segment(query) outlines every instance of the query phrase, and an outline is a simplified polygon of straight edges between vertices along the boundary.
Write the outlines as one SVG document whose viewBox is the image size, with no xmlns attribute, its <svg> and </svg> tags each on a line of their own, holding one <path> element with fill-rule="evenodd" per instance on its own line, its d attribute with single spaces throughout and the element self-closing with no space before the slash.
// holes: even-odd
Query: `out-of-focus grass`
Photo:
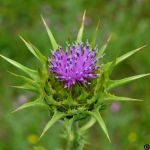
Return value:
<svg viewBox="0 0 150 150">
<path fill-rule="evenodd" d="M 55 1 L 25 0 L 27 1 L 20 0 L 16 1 L 6 0 L 0 0 L 0 54 L 1 54 L 17 61 L 28 67 L 37 69 L 37 61 L 27 49 L 23 42 L 19 38 L 18 34 L 30 40 L 34 45 L 40 49 L 42 53 L 48 56 L 51 45 L 42 22 L 40 15 L 42 14 L 53 33 L 59 44 L 65 47 L 65 43 L 67 39 L 67 32 L 69 31 L 71 40 L 75 40 L 81 21 L 82 15 L 85 9 L 87 10 L 83 42 L 87 39 L 91 40 L 99 19 L 100 19 L 100 26 L 98 34 L 97 43 L 101 46 L 105 43 L 110 34 L 112 34 L 112 38 L 107 48 L 104 62 L 113 60 L 117 53 L 121 50 L 121 55 L 143 45 L 147 44 L 148 46 L 123 62 L 116 67 L 112 75 L 112 79 L 120 79 L 127 76 L 150 72 L 150 54 L 149 50 L 150 40 L 150 10 L 150 1 L 146 0 L 122 0 L 118 1 L 114 0 L 105 1 L 95 0 L 75 0 L 77 1 L 69 0 L 63 1 L 59 0 Z M 18 74 L 22 74 L 22 72 L 0 58 L 0 143 L 0 150 L 29 150 L 33 148 L 33 145 L 42 146 L 49 150 L 57 148 L 64 148 L 66 143 L 58 136 L 62 133 L 63 126 L 61 122 L 56 123 L 37 144 L 37 141 L 31 142 L 29 137 L 35 137 L 40 135 L 45 124 L 49 119 L 49 115 L 47 111 L 41 108 L 31 108 L 12 114 L 11 113 L 14 109 L 26 100 L 31 101 L 37 96 L 35 95 L 31 97 L 29 93 L 11 88 L 12 85 L 25 84 L 20 80 L 6 72 L 8 70 Z M 149 93 L 150 87 L 150 77 L 146 77 L 144 78 L 129 84 L 117 88 L 111 92 L 121 96 L 126 96 L 145 100 L 142 102 L 125 102 L 121 103 L 121 109 L 115 113 L 110 110 L 112 109 L 105 110 L 102 114 L 107 126 L 113 144 L 110 144 L 100 127 L 96 124 L 87 133 L 90 144 L 85 147 L 86 150 L 112 149 L 117 150 L 123 149 L 128 150 L 132 150 L 143 149 L 144 144 L 150 144 L 150 127 L 149 122 L 150 110 L 149 101 L 150 97 Z M 18 96 L 23 95 L 22 98 Z"/>
</svg>

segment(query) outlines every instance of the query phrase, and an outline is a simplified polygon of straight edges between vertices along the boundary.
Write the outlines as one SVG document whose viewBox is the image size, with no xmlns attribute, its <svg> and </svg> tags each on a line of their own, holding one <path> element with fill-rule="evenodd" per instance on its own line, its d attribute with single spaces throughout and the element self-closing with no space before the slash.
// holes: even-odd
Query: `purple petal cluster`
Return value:
<svg viewBox="0 0 150 150">
<path fill-rule="evenodd" d="M 49 58 L 50 64 L 50 74 L 53 75 L 61 81 L 66 81 L 64 88 L 68 88 L 69 89 L 71 85 L 76 83 L 76 81 L 80 81 L 81 82 L 86 86 L 86 84 L 91 84 L 85 80 L 88 78 L 95 78 L 101 74 L 91 74 L 93 73 L 100 68 L 103 64 L 102 65 L 100 64 L 101 62 L 99 61 L 105 54 L 100 57 L 97 59 L 96 59 L 98 51 L 97 45 L 92 51 L 92 48 L 89 48 L 89 46 L 88 39 L 85 46 L 83 46 L 83 43 L 76 45 L 73 42 L 72 45 L 74 46 L 69 46 L 71 45 L 67 43 L 66 52 L 64 52 L 61 46 L 59 46 L 56 52 L 55 52 L 51 50 L 52 55 L 52 59 Z"/>
</svg>

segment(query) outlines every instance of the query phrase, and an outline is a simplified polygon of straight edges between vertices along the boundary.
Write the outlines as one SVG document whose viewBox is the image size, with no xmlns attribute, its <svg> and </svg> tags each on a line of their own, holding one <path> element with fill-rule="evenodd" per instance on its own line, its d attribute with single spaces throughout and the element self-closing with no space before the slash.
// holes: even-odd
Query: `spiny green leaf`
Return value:
<svg viewBox="0 0 150 150">
<path fill-rule="evenodd" d="M 72 106 L 77 106 L 79 104 L 77 102 L 72 99 L 71 94 L 70 96 L 69 94 L 67 99 L 63 101 L 63 104 L 69 106 L 69 107 Z"/>
<path fill-rule="evenodd" d="M 103 103 L 109 101 L 143 101 L 141 100 L 135 99 L 124 97 L 120 97 L 106 93 L 104 93 L 98 101 L 98 102 L 95 107 L 98 106 L 99 106 Z"/>
<path fill-rule="evenodd" d="M 29 107 L 41 106 L 46 108 L 49 109 L 48 105 L 45 104 L 43 100 L 43 99 L 40 98 L 38 99 L 33 102 L 29 102 L 22 105 L 14 111 L 11 113 L 13 113 L 22 109 Z"/>
<path fill-rule="evenodd" d="M 150 74 L 141 74 L 143 75 L 138 75 L 134 76 L 119 80 L 109 80 L 110 83 L 107 90 L 109 91 L 110 90 L 116 87 L 130 82 L 143 77 L 150 75 Z"/>
<path fill-rule="evenodd" d="M 97 35 L 98 30 L 100 21 L 99 21 L 95 32 L 93 36 L 92 41 L 89 48 L 90 48 L 94 49 Z"/>
<path fill-rule="evenodd" d="M 39 89 L 39 85 L 33 80 L 23 76 L 18 75 L 14 73 L 8 71 L 9 73 L 24 80 L 26 82 L 35 87 Z"/>
<path fill-rule="evenodd" d="M 137 49 L 131 51 L 125 54 L 117 59 L 115 65 L 119 64 L 121 62 L 133 54 L 146 46 L 146 45 L 143 46 Z M 112 63 L 113 62 L 109 62 L 107 63 L 100 68 L 103 70 L 107 70 L 110 66 Z"/>
<path fill-rule="evenodd" d="M 81 89 L 81 93 L 79 97 L 78 96 L 76 100 L 80 100 L 78 101 L 82 100 L 85 100 L 86 98 L 89 94 L 82 88 Z"/>
<path fill-rule="evenodd" d="M 44 55 L 42 55 L 40 51 L 28 40 L 28 42 L 33 48 L 38 56 L 41 60 L 42 63 L 45 63 L 47 59 Z"/>
<path fill-rule="evenodd" d="M 55 40 L 51 31 L 48 27 L 43 17 L 42 18 L 42 14 L 41 16 L 47 31 L 49 37 L 52 44 L 53 50 L 53 51 L 57 51 L 55 50 L 59 47 L 58 46 Z"/>
<path fill-rule="evenodd" d="M 60 86 L 60 89 L 58 92 L 58 94 L 59 94 L 63 97 L 68 97 L 69 94 L 65 88 L 61 88 L 63 86 Z"/>
<path fill-rule="evenodd" d="M 22 89 L 28 91 L 30 91 L 38 93 L 40 92 L 35 88 L 32 86 L 28 86 L 25 85 L 21 86 L 13 86 L 11 87 Z"/>
<path fill-rule="evenodd" d="M 99 107 L 95 108 L 95 109 L 91 111 L 87 111 L 86 113 L 90 115 L 96 119 L 102 128 L 108 138 L 110 142 L 111 143 L 108 133 L 106 126 L 99 112 Z"/>
<path fill-rule="evenodd" d="M 101 95 L 104 91 L 105 89 L 105 84 L 104 86 L 105 80 L 105 78 L 104 71 L 100 77 L 98 77 L 97 82 L 95 89 L 94 94 L 91 98 L 87 100 L 87 103 L 90 104 L 94 103 Z"/>
<path fill-rule="evenodd" d="M 38 72 L 38 75 L 41 80 L 43 77 L 43 73 L 39 66 L 39 63 L 38 66 L 38 70 L 37 68 Z"/>
<path fill-rule="evenodd" d="M 101 49 L 99 51 L 96 58 L 98 58 L 103 55 L 104 52 L 107 46 L 107 45 L 111 38 L 111 36 L 110 36 L 106 43 L 105 42 L 105 46 L 104 44 Z"/>
<path fill-rule="evenodd" d="M 104 71 L 102 72 L 100 77 L 98 77 L 97 82 L 97 84 L 95 88 L 94 95 L 100 92 L 103 92 L 104 91 L 105 77 L 105 72 Z"/>
<path fill-rule="evenodd" d="M 108 77 L 111 73 L 115 66 L 117 58 L 118 58 L 119 54 L 118 52 L 118 54 L 114 60 L 110 65 L 108 69 L 106 71 L 106 76 Z"/>
<path fill-rule="evenodd" d="M 51 84 L 47 81 L 45 83 L 45 89 L 48 95 L 52 94 L 53 95 L 57 92 L 52 88 Z"/>
<path fill-rule="evenodd" d="M 86 11 L 84 11 L 83 20 L 82 18 L 82 23 L 77 36 L 77 40 L 76 44 L 78 45 L 78 43 L 81 44 L 83 32 L 84 28 L 85 16 Z"/>
<path fill-rule="evenodd" d="M 37 72 L 38 71 L 32 70 L 26 67 L 15 61 L 1 55 L 0 56 L 10 63 L 16 67 L 20 69 L 30 76 L 32 78 L 36 78 Z"/>
<path fill-rule="evenodd" d="M 146 46 L 148 45 L 145 45 L 137 49 L 131 51 L 118 58 L 116 62 L 116 65 L 123 61 L 125 59 L 132 55 L 136 52 L 145 47 Z"/>
<path fill-rule="evenodd" d="M 112 104 L 112 103 L 108 104 L 104 104 L 100 107 L 99 111 L 105 110 L 105 109 L 109 108 Z"/>
<path fill-rule="evenodd" d="M 44 129 L 42 134 L 41 135 L 39 139 L 39 141 L 44 134 L 55 122 L 64 117 L 65 117 L 66 114 L 63 113 L 58 111 L 55 109 L 54 110 L 54 114 L 52 118 L 47 124 Z"/>
<path fill-rule="evenodd" d="M 44 62 L 44 59 L 46 59 L 35 46 L 33 46 L 29 41 L 29 43 L 26 41 L 20 36 L 20 37 L 25 44 L 34 56 L 42 62 Z"/>
<path fill-rule="evenodd" d="M 47 74 L 49 74 L 49 70 L 48 72 L 50 63 L 48 60 L 48 58 L 46 58 L 46 62 L 44 67 L 45 67 L 46 72 L 47 70 Z M 51 77 L 50 76 L 50 78 L 51 78 Z"/>
<path fill-rule="evenodd" d="M 71 47 L 72 44 L 70 38 L 69 33 L 69 31 L 67 35 L 68 37 L 68 41 Z"/>
<path fill-rule="evenodd" d="M 51 105 L 60 106 L 61 104 L 61 103 L 56 101 L 56 100 L 53 99 L 52 95 L 48 96 L 45 97 L 47 103 Z"/>
</svg>

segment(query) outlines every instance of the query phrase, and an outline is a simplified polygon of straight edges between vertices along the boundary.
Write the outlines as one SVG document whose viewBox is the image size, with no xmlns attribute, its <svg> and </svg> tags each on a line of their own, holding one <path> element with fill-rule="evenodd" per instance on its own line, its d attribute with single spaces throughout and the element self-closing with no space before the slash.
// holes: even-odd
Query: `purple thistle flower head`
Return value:
<svg viewBox="0 0 150 150">
<path fill-rule="evenodd" d="M 103 64 L 99 64 L 101 63 L 100 60 L 106 54 L 104 54 L 100 57 L 97 59 L 96 59 L 98 52 L 98 50 L 97 45 L 92 51 L 92 48 L 89 48 L 89 44 L 88 39 L 84 47 L 83 45 L 83 41 L 80 46 L 80 44 L 76 45 L 73 42 L 72 45 L 74 46 L 71 46 L 66 42 L 67 43 L 66 52 L 64 52 L 61 46 L 58 47 L 57 52 L 55 52 L 51 50 L 52 55 L 52 59 L 49 58 L 50 63 L 51 65 L 49 66 L 51 70 L 49 70 L 50 74 L 53 75 L 61 81 L 66 81 L 64 88 L 71 88 L 69 87 L 77 82 L 75 81 L 78 81 L 82 83 L 86 86 L 86 84 L 90 84 L 90 82 L 87 82 L 86 79 L 90 78 L 95 78 L 99 76 L 101 74 L 94 74 L 94 71 L 98 70 Z"/>
</svg>

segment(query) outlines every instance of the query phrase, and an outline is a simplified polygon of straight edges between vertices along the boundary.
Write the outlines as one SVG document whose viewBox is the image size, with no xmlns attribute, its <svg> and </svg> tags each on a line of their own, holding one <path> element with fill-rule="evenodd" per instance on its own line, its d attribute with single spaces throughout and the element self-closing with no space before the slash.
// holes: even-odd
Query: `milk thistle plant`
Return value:
<svg viewBox="0 0 150 150">
<path fill-rule="evenodd" d="M 94 34 L 91 42 L 86 41 L 83 44 L 82 39 L 83 31 L 84 27 L 85 13 L 84 13 L 81 26 L 77 35 L 77 39 L 73 44 L 68 36 L 67 46 L 65 51 L 60 45 L 58 45 L 42 16 L 42 18 L 45 26 L 49 37 L 52 44 L 51 56 L 47 57 L 43 56 L 39 50 L 29 42 L 24 40 L 21 36 L 21 38 L 31 52 L 41 63 L 42 67 L 38 66 L 37 70 L 33 70 L 26 67 L 15 61 L 1 55 L 0 56 L 10 63 L 18 68 L 28 75 L 28 77 L 18 75 L 10 72 L 12 74 L 28 83 L 28 85 L 18 86 L 14 87 L 38 93 L 39 97 L 35 101 L 26 103 L 21 106 L 13 112 L 29 107 L 38 106 L 44 107 L 49 110 L 50 114 L 50 120 L 45 127 L 40 137 L 41 138 L 48 129 L 55 123 L 59 120 L 61 120 L 64 122 L 66 130 L 64 132 L 63 137 L 67 139 L 68 143 L 67 142 L 66 150 L 82 150 L 86 142 L 85 136 L 85 132 L 97 121 L 108 138 L 110 142 L 110 140 L 106 126 L 101 116 L 101 111 L 107 109 L 111 104 L 105 102 L 122 101 L 140 101 L 140 100 L 124 97 L 120 97 L 110 94 L 109 91 L 114 88 L 145 76 L 150 74 L 146 74 L 138 75 L 119 80 L 113 80 L 109 79 L 109 75 L 110 75 L 115 66 L 145 46 L 139 48 L 129 52 L 120 57 L 118 56 L 111 62 L 103 64 L 101 62 L 105 54 L 104 52 L 110 39 L 107 40 L 106 44 L 99 49 L 95 44 L 99 23 Z M 79 122 L 84 119 L 88 122 L 84 125 L 79 127 Z"/>
</svg>

